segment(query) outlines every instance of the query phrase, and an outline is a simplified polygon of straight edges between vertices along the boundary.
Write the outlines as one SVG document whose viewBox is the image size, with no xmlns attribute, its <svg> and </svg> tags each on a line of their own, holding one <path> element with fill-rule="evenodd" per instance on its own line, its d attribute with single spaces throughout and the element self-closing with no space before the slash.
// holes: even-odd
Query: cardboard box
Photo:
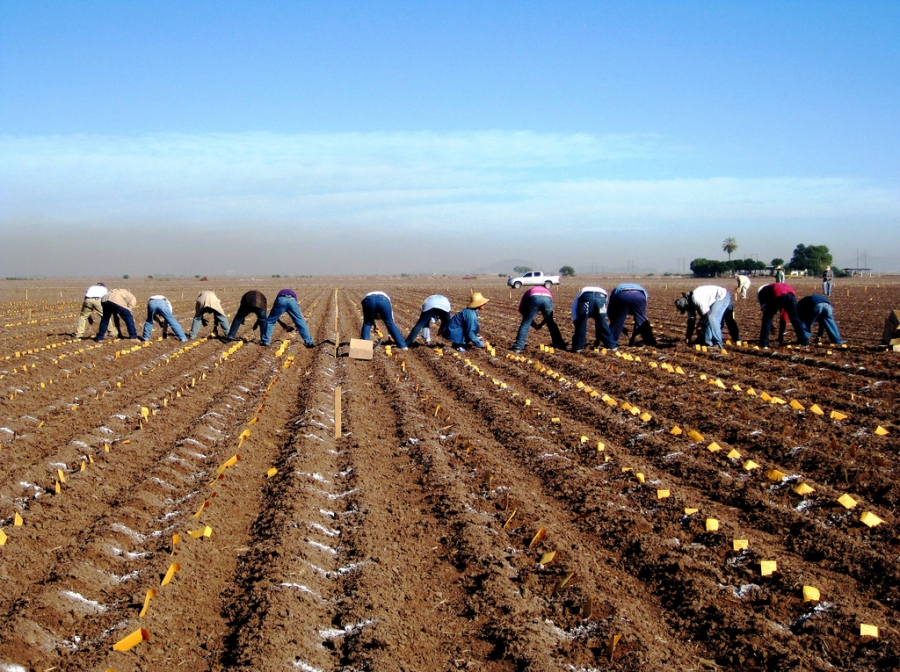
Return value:
<svg viewBox="0 0 900 672">
<path fill-rule="evenodd" d="M 885 323 L 885 327 L 882 342 L 888 346 L 900 345 L 900 310 L 892 310 Z"/>
<path fill-rule="evenodd" d="M 374 344 L 371 340 L 355 339 L 351 338 L 350 342 L 349 357 L 355 359 L 368 360 L 372 360 L 373 356 L 373 348 Z"/>
</svg>

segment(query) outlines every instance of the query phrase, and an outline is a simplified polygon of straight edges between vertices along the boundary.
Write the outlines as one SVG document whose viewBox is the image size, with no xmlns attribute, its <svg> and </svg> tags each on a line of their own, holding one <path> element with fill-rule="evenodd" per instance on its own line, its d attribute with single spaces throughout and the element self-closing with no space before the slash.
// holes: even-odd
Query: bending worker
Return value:
<svg viewBox="0 0 900 672">
<path fill-rule="evenodd" d="M 85 294 L 74 337 L 78 339 L 84 338 L 84 334 L 89 321 L 93 322 L 93 314 L 96 313 L 101 319 L 103 312 L 101 302 L 108 291 L 104 283 L 100 282 L 88 288 Z M 116 325 L 109 325 L 109 330 L 113 337 L 118 337 L 120 333 Z"/>
<path fill-rule="evenodd" d="M 676 307 L 681 313 L 687 313 L 687 328 L 685 342 L 690 343 L 696 324 L 696 315 L 699 311 L 701 316 L 698 343 L 702 345 L 724 347 L 724 341 L 721 328 L 724 323 L 733 341 L 740 341 L 739 331 L 733 315 L 733 300 L 730 292 L 723 287 L 707 285 L 698 287 L 694 290 L 686 293 L 674 302 Z"/>
<path fill-rule="evenodd" d="M 145 341 L 149 340 L 152 330 L 154 318 L 160 322 L 163 332 L 163 337 L 167 337 L 166 330 L 167 325 L 171 329 L 180 342 L 185 342 L 187 338 L 182 328 L 173 315 L 171 304 L 165 296 L 161 295 L 154 295 L 149 298 L 147 306 L 147 319 L 143 327 L 142 340 Z"/>
<path fill-rule="evenodd" d="M 775 315 L 782 311 L 782 319 L 787 317 L 790 321 L 800 344 L 804 346 L 808 345 L 808 337 L 804 328 L 798 317 L 796 293 L 790 285 L 783 283 L 769 283 L 758 290 L 757 296 L 762 312 L 762 320 L 759 345 L 763 347 L 769 347 L 769 337 Z"/>
<path fill-rule="evenodd" d="M 276 298 L 265 324 L 265 333 L 261 333 L 261 345 L 269 345 L 274 326 L 282 314 L 286 313 L 290 316 L 306 347 L 311 349 L 315 345 L 301 311 L 296 294 L 292 289 L 281 289 Z"/>
<path fill-rule="evenodd" d="M 616 286 L 610 296 L 608 312 L 609 324 L 613 343 L 617 343 L 622 334 L 627 316 L 630 314 L 634 316 L 634 328 L 628 345 L 634 345 L 636 339 L 639 334 L 644 344 L 656 347 L 657 343 L 646 314 L 647 302 L 649 294 L 642 286 L 632 283 L 624 283 Z"/>
<path fill-rule="evenodd" d="M 587 325 L 589 318 L 593 318 L 595 322 L 595 337 L 592 348 L 597 348 L 602 344 L 606 349 L 617 350 L 617 345 L 613 339 L 606 317 L 607 310 L 608 292 L 601 287 L 593 286 L 586 286 L 576 295 L 572 305 L 572 319 L 574 323 L 574 334 L 572 344 L 572 352 L 581 352 L 585 348 L 587 335 Z"/>
<path fill-rule="evenodd" d="M 817 340 L 822 338 L 823 331 L 827 332 L 830 342 L 836 345 L 844 344 L 834 318 L 832 303 L 825 295 L 814 294 L 805 297 L 797 302 L 797 312 L 799 320 L 804 329 L 804 334 L 807 340 L 811 338 L 813 325 L 818 323 Z M 780 327 L 782 334 L 785 327 L 782 319 Z"/>
<path fill-rule="evenodd" d="M 267 299 L 262 292 L 256 290 L 252 290 L 245 293 L 242 297 L 237 311 L 233 319 L 227 338 L 232 341 L 236 339 L 238 331 L 249 314 L 254 314 L 257 318 L 252 329 L 260 329 L 261 336 L 265 336 L 265 325 L 266 319 Z"/>
<path fill-rule="evenodd" d="M 229 333 L 230 327 L 229 321 L 222 305 L 216 294 L 212 291 L 203 291 L 198 296 L 195 307 L 195 313 L 189 338 L 194 339 L 198 334 L 201 327 L 207 325 L 207 315 L 212 314 L 215 320 L 213 330 L 213 336 L 219 336 L 218 331 L 221 327 L 221 335 L 224 337 Z"/>
<path fill-rule="evenodd" d="M 522 320 L 518 330 L 516 339 L 512 347 L 512 352 L 521 353 L 524 349 L 530 327 L 534 326 L 537 330 L 546 324 L 550 335 L 553 348 L 566 349 L 566 343 L 563 339 L 554 318 L 553 307 L 553 297 L 550 291 L 542 286 L 535 286 L 523 294 L 519 304 L 518 311 L 522 316 Z M 539 324 L 534 320 L 539 311 L 545 320 Z"/>
<path fill-rule="evenodd" d="M 399 349 L 403 350 L 407 349 L 406 341 L 394 321 L 391 301 L 389 296 L 385 293 L 380 291 L 375 291 L 368 294 L 364 297 L 361 303 L 363 315 L 363 323 L 361 331 L 361 339 L 369 341 L 371 334 L 371 329 L 375 324 L 375 319 L 381 319 L 390 335 Z"/>
<path fill-rule="evenodd" d="M 467 307 L 453 316 L 442 334 L 452 345 L 457 351 L 465 352 L 467 344 L 471 344 L 479 348 L 485 348 L 485 343 L 481 338 L 477 311 L 481 309 L 489 300 L 479 292 L 473 292 Z"/>
<path fill-rule="evenodd" d="M 446 328 L 450 320 L 451 304 L 448 298 L 442 295 L 433 295 L 426 298 L 423 303 L 419 319 L 405 339 L 406 346 L 412 346 L 419 334 L 424 329 L 429 330 L 423 334 L 427 345 L 431 342 L 429 324 L 436 319 L 440 322 L 439 333 L 442 333 Z"/>
<path fill-rule="evenodd" d="M 741 299 L 746 299 L 748 291 L 751 285 L 750 279 L 747 275 L 735 273 L 734 277 L 737 283 L 736 298 L 739 293 Z"/>
<path fill-rule="evenodd" d="M 131 310 L 136 306 L 136 299 L 129 291 L 122 289 L 113 289 L 104 296 L 101 302 L 103 314 L 95 341 L 102 341 L 106 334 L 110 319 L 115 316 L 124 320 L 130 339 L 138 339 Z"/>
</svg>

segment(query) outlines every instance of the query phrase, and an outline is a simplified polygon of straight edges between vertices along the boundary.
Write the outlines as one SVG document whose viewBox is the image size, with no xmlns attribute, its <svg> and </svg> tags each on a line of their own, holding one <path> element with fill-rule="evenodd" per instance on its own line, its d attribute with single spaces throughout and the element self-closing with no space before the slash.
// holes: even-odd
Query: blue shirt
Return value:
<svg viewBox="0 0 900 672">
<path fill-rule="evenodd" d="M 452 317 L 443 335 L 446 338 L 455 344 L 463 344 L 470 342 L 479 347 L 484 347 L 484 343 L 479 334 L 478 315 L 475 309 L 466 308 Z"/>
</svg>

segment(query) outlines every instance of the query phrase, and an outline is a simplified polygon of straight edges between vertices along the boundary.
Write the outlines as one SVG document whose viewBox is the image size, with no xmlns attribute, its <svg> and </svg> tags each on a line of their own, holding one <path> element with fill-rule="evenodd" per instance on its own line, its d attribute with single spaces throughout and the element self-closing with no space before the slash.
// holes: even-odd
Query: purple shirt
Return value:
<svg viewBox="0 0 900 672">
<path fill-rule="evenodd" d="M 549 290 L 542 286 L 535 286 L 524 293 L 520 301 L 518 311 L 524 314 L 524 307 L 527 301 L 531 296 L 538 295 L 548 295 L 552 298 L 552 294 Z"/>
<path fill-rule="evenodd" d="M 289 289 L 283 289 L 277 294 L 276 299 L 279 297 L 286 296 L 293 298 L 295 300 L 297 300 L 297 295 L 293 290 Z"/>
</svg>

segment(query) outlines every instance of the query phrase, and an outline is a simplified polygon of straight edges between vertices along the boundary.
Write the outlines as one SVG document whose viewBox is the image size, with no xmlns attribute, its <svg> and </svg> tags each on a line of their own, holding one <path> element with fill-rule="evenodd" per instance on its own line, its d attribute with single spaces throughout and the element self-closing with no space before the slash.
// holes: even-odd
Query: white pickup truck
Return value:
<svg viewBox="0 0 900 672">
<path fill-rule="evenodd" d="M 539 271 L 530 271 L 518 277 L 510 277 L 507 281 L 508 286 L 517 289 L 523 286 L 532 286 L 543 285 L 547 288 L 560 284 L 560 275 L 551 276 L 546 275 Z"/>
</svg>

